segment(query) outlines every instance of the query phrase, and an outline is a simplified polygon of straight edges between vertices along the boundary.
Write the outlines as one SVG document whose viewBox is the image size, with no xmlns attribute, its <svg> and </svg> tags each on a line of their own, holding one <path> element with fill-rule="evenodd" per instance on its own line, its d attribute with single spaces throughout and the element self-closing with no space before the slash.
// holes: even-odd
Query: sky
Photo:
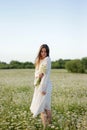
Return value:
<svg viewBox="0 0 87 130">
<path fill-rule="evenodd" d="M 28 61 L 34 62 L 35 59 L 37 55 L 39 48 L 42 44 L 46 44 L 49 46 L 50 50 L 50 56 L 52 61 L 54 61 L 60 59 L 60 58 L 65 59 L 79 59 L 85 57 L 87 57 L 87 0 L 35 0 L 13 0 L 15 1 L 9 0 L 0 0 L 0 61 L 9 62 L 12 60 L 23 61 L 23 62 Z"/>
</svg>

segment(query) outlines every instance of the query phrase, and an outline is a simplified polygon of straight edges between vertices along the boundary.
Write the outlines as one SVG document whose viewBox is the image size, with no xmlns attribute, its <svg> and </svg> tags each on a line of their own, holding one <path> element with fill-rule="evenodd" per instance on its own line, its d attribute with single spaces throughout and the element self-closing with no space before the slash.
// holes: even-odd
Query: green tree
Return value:
<svg viewBox="0 0 87 130">
<path fill-rule="evenodd" d="M 76 59 L 74 60 L 68 61 L 65 66 L 68 71 L 71 72 L 80 73 L 84 73 L 85 71 L 85 69 L 81 61 L 82 60 Z"/>
<path fill-rule="evenodd" d="M 31 62 L 24 62 L 23 64 L 23 68 L 34 68 L 34 64 Z"/>
<path fill-rule="evenodd" d="M 52 69 L 58 69 L 58 61 L 53 61 L 52 64 Z"/>
<path fill-rule="evenodd" d="M 21 62 L 12 60 L 9 65 L 11 69 L 12 68 L 21 68 Z"/>
<path fill-rule="evenodd" d="M 65 61 L 63 59 L 59 59 L 58 62 L 58 68 L 62 69 L 65 68 Z"/>
<path fill-rule="evenodd" d="M 9 65 L 5 62 L 0 62 L 0 69 L 9 69 Z"/>
<path fill-rule="evenodd" d="M 85 58 L 81 58 L 83 59 L 81 60 L 83 65 L 84 65 L 85 70 L 87 70 L 87 57 L 83 57 Z"/>
<path fill-rule="evenodd" d="M 59 59 L 59 60 L 52 62 L 52 68 L 55 69 L 61 69 L 65 68 L 65 61 L 63 59 Z"/>
</svg>

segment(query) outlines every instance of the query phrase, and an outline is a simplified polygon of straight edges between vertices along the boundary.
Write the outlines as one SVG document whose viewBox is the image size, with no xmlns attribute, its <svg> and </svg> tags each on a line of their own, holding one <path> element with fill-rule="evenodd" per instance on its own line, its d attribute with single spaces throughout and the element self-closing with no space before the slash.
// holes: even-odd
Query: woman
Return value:
<svg viewBox="0 0 87 130">
<path fill-rule="evenodd" d="M 44 128 L 45 128 L 47 124 L 51 123 L 51 96 L 52 86 L 50 80 L 50 75 L 51 65 L 51 61 L 49 55 L 49 49 L 48 45 L 44 44 L 42 45 L 41 45 L 37 56 L 35 62 L 35 78 L 34 82 L 35 88 L 33 97 L 32 102 L 30 108 L 31 112 L 33 113 L 33 117 L 35 117 L 39 114 L 41 114 L 41 117 Z"/>
</svg>

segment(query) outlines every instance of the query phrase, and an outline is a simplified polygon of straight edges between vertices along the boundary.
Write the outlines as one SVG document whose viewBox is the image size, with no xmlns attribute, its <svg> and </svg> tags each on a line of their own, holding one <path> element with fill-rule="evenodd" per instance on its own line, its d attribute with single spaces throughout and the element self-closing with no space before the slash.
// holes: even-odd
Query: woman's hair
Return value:
<svg viewBox="0 0 87 130">
<path fill-rule="evenodd" d="M 49 48 L 47 44 L 42 44 L 40 47 L 38 54 L 35 60 L 35 66 L 39 67 L 40 62 L 41 58 L 41 52 L 44 47 L 46 50 L 47 56 L 45 57 L 49 56 Z"/>
</svg>

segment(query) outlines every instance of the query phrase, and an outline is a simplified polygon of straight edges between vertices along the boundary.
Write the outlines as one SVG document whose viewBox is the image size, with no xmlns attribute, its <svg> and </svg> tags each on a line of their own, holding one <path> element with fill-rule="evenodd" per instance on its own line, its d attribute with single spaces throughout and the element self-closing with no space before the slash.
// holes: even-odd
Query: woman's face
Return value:
<svg viewBox="0 0 87 130">
<path fill-rule="evenodd" d="M 42 48 L 41 51 L 41 57 L 42 59 L 46 57 L 47 55 L 46 49 L 44 48 Z"/>
</svg>

